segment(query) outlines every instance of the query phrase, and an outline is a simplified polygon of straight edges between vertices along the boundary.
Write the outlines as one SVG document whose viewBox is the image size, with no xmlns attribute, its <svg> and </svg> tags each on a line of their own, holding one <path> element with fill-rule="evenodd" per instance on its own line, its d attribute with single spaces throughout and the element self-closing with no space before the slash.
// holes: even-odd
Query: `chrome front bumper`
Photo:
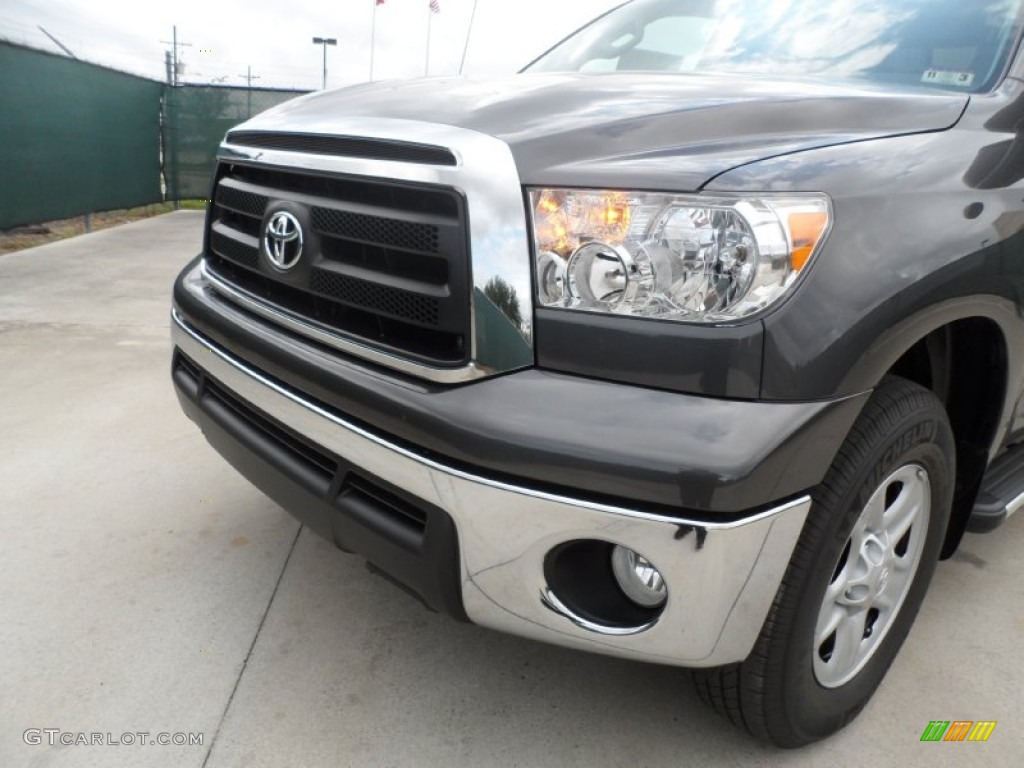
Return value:
<svg viewBox="0 0 1024 768">
<path fill-rule="evenodd" d="M 718 524 L 652 515 L 624 508 L 601 505 L 498 482 L 437 463 L 371 433 L 273 381 L 193 331 L 176 312 L 172 314 L 173 343 L 231 393 L 316 444 L 417 497 L 444 510 L 454 520 L 459 540 L 462 597 L 466 614 L 474 623 L 541 641 L 645 661 L 692 667 L 714 666 L 744 660 L 752 648 L 789 562 L 811 503 L 806 497 L 737 522 Z M 569 611 L 550 590 L 544 575 L 544 560 L 553 547 L 584 538 L 624 545 L 641 552 L 659 567 L 668 586 L 668 601 L 660 617 L 642 629 L 625 632 L 595 625 Z"/>
</svg>

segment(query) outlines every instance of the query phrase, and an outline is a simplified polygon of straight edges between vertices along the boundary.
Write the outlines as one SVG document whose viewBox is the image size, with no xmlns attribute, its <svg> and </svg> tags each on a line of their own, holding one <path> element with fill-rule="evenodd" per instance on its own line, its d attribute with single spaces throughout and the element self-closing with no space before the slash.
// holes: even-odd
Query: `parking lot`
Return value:
<svg viewBox="0 0 1024 768">
<path fill-rule="evenodd" d="M 179 411 L 169 379 L 168 309 L 172 278 L 200 246 L 202 214 L 181 212 L 0 257 L 0 726 L 0 766 L 571 766 L 784 765 L 788 766 L 1017 765 L 1024 748 L 1024 578 L 1024 519 L 1014 519 L 992 536 L 968 536 L 956 558 L 940 566 L 930 595 L 902 654 L 866 712 L 839 736 L 800 751 L 782 752 L 757 744 L 700 705 L 685 672 L 568 651 L 504 636 L 434 614 L 350 557 L 310 534 L 222 462 Z M 930 720 L 993 720 L 999 723 L 988 743 L 920 743 L 921 734 Z M 104 741 L 145 732 L 134 744 L 52 745 L 25 743 L 28 729 L 104 735 Z M 202 734 L 202 745 L 150 745 L 158 734 Z"/>
</svg>

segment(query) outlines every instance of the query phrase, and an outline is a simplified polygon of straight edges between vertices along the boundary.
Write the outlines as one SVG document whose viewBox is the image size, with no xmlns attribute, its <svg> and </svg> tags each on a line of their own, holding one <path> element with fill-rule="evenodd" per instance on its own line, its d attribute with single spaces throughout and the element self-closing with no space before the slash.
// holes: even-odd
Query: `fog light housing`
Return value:
<svg viewBox="0 0 1024 768">
<path fill-rule="evenodd" d="M 656 608 L 664 604 L 667 598 L 667 587 L 660 571 L 647 559 L 635 551 L 622 546 L 615 546 L 611 555 L 612 568 L 617 584 L 626 596 L 636 604 L 645 608 Z"/>
</svg>

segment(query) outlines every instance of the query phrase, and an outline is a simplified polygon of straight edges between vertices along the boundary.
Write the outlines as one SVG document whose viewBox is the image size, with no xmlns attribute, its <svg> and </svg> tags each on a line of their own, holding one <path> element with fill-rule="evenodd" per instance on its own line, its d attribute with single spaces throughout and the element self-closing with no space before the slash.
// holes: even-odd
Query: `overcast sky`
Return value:
<svg viewBox="0 0 1024 768">
<path fill-rule="evenodd" d="M 257 86 L 319 88 L 321 79 L 322 49 L 311 42 L 313 36 L 338 38 L 338 46 L 327 48 L 328 87 L 366 81 L 370 76 L 370 49 L 375 0 L 178 0 L 160 5 L 130 0 L 6 0 L 0 6 L 0 37 L 55 52 L 60 51 L 37 27 L 42 26 L 82 59 L 162 80 L 165 75 L 163 57 L 176 24 L 179 40 L 192 45 L 180 49 L 186 82 L 223 82 L 242 85 L 249 64 Z M 465 65 L 467 74 L 514 71 L 581 24 L 622 0 L 479 0 Z M 424 73 L 430 0 L 388 0 L 377 8 L 374 79 L 420 76 Z M 430 74 L 452 74 L 458 70 L 474 0 L 438 0 L 441 11 L 430 19 Z"/>
</svg>

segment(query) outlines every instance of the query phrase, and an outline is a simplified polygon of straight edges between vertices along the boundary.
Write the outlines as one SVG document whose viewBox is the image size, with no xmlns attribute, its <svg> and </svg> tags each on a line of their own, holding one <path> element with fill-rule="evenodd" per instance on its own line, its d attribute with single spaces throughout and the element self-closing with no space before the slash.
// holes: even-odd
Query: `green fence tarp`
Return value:
<svg viewBox="0 0 1024 768">
<path fill-rule="evenodd" d="M 131 75 L 84 62 L 0 41 L 0 230 L 93 212 L 138 206 L 165 200 L 204 199 L 209 195 L 217 148 L 228 129 L 304 91 L 218 86 L 169 86 L 157 81 Z"/>
<path fill-rule="evenodd" d="M 165 173 L 168 187 L 168 199 L 205 199 L 210 194 L 217 148 L 229 129 L 255 115 L 305 92 L 267 89 L 250 89 L 220 86 L 185 85 L 175 88 L 167 88 L 165 98 L 165 145 L 168 155 Z"/>
<path fill-rule="evenodd" d="M 90 212 L 142 205 L 160 201 L 159 160 L 159 119 L 162 84 L 79 61 L 0 42 L 0 230 L 23 224 L 64 218 Z"/>
</svg>

